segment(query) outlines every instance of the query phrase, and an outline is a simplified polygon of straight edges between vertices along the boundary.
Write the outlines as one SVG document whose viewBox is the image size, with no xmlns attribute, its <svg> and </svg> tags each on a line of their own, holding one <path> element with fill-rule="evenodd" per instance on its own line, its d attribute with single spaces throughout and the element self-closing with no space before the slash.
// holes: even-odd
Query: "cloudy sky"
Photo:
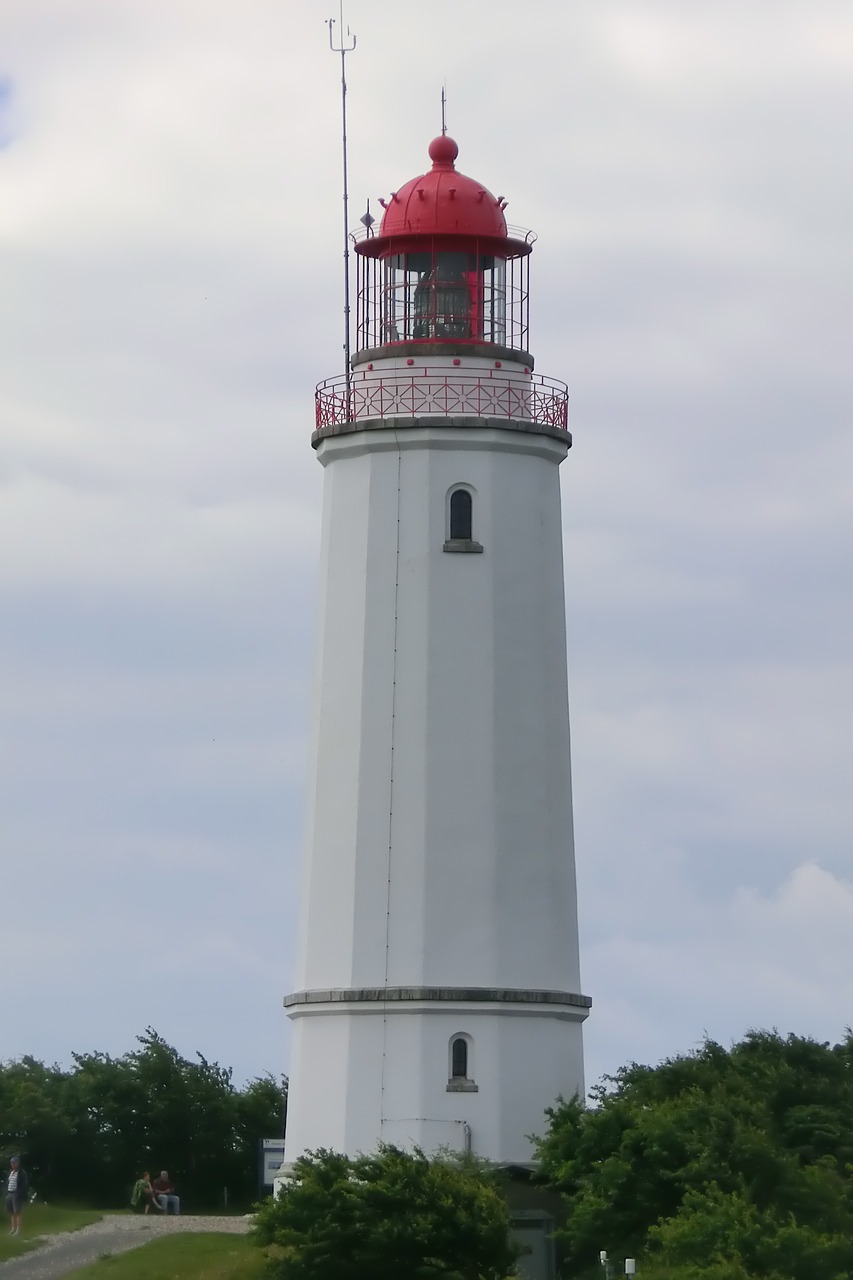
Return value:
<svg viewBox="0 0 853 1280">
<path fill-rule="evenodd" d="M 531 343 L 540 371 L 571 382 L 573 447 L 563 472 L 576 818 L 584 988 L 595 999 L 586 1037 L 589 1082 L 629 1060 L 649 1061 L 765 1025 L 836 1040 L 853 1020 L 853 691 L 851 349 L 853 13 L 845 0 L 669 0 L 431 0 L 347 0 L 346 18 L 359 40 L 349 65 L 351 215 L 424 169 L 446 80 L 449 130 L 460 144 L 459 167 L 509 199 L 509 220 L 535 228 Z M 7 972 L 0 1000 L 0 1060 L 26 1054 L 67 1064 L 73 1051 L 125 1052 L 149 1024 L 180 1049 L 232 1065 L 239 1080 L 288 1066 L 282 996 L 291 986 L 302 830 L 322 474 L 309 447 L 315 382 L 342 371 L 339 72 L 324 26 L 334 0 L 7 0 L 0 7 L 0 938 Z"/>
</svg>

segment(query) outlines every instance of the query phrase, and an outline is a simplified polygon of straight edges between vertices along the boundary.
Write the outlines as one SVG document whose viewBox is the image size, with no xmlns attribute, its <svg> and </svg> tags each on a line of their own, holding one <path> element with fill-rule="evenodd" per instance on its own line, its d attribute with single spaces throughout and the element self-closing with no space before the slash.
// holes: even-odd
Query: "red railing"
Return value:
<svg viewBox="0 0 853 1280">
<path fill-rule="evenodd" d="M 316 428 L 321 429 L 367 420 L 400 417 L 447 416 L 496 417 L 534 423 L 566 431 L 568 427 L 568 388 L 564 382 L 533 373 L 525 374 L 496 369 L 450 369 L 443 367 L 422 366 L 409 369 L 355 370 L 348 383 L 344 374 L 321 382 L 315 392 Z"/>
<path fill-rule="evenodd" d="M 507 224 L 507 234 L 510 238 L 531 244 L 535 243 L 538 238 L 537 233 L 527 228 L 512 224 Z M 349 239 L 354 244 L 379 236 L 372 223 L 370 227 L 360 225 L 349 231 Z"/>
</svg>

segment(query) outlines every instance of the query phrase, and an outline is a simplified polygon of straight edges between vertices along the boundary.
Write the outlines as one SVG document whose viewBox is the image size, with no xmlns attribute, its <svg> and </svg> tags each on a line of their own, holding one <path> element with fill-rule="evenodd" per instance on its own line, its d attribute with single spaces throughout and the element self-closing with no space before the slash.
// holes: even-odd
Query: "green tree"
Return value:
<svg viewBox="0 0 853 1280">
<path fill-rule="evenodd" d="M 689 1190 L 679 1211 L 675 1216 L 651 1228 L 649 1234 L 652 1276 L 662 1267 L 664 1273 L 686 1274 L 723 1273 L 727 1267 L 737 1276 L 792 1280 L 841 1280 L 853 1265 L 853 1242 L 780 1214 L 772 1208 L 759 1209 L 746 1191 L 724 1193 L 714 1183 L 703 1192 Z"/>
<path fill-rule="evenodd" d="M 850 1035 L 835 1047 L 799 1037 L 754 1031 L 729 1051 L 709 1040 L 695 1053 L 667 1060 L 654 1069 L 632 1063 L 594 1090 L 592 1106 L 560 1101 L 549 1114 L 549 1129 L 539 1143 L 540 1178 L 565 1195 L 568 1214 L 561 1241 L 574 1274 L 598 1276 L 597 1251 L 606 1247 L 612 1256 L 641 1256 L 648 1277 L 711 1275 L 723 1280 L 780 1275 L 798 1280 L 835 1280 L 853 1270 L 853 1253 L 844 1240 L 853 1239 L 853 1048 Z"/>
<path fill-rule="evenodd" d="M 0 1157 L 5 1163 L 12 1154 L 24 1154 L 31 1173 L 37 1170 L 44 1173 L 49 1179 L 60 1180 L 75 1136 L 75 1108 L 69 1105 L 69 1084 L 67 1075 L 55 1066 L 49 1067 L 28 1056 L 0 1067 Z"/>
<path fill-rule="evenodd" d="M 280 1280 L 442 1280 L 503 1280 L 513 1274 L 516 1252 L 511 1243 L 509 1214 L 503 1198 L 487 1177 L 470 1167 L 462 1168 L 447 1158 L 429 1160 L 420 1152 L 409 1154 L 393 1147 L 382 1147 L 377 1154 L 353 1159 L 325 1150 L 297 1159 L 291 1176 L 278 1199 L 266 1201 L 257 1214 L 253 1236 L 268 1254 L 270 1275 Z"/>
<path fill-rule="evenodd" d="M 225 1186 L 231 1202 L 249 1203 L 257 1193 L 258 1139 L 282 1134 L 287 1081 L 276 1082 L 268 1076 L 250 1082 L 243 1091 L 234 1086 L 231 1072 L 197 1053 L 196 1060 L 186 1059 L 149 1028 L 133 1051 L 116 1058 L 100 1053 L 75 1054 L 71 1071 L 45 1066 L 30 1057 L 0 1066 L 0 1154 L 24 1153 L 34 1184 L 43 1196 L 85 1199 L 102 1206 L 125 1205 L 131 1184 L 143 1169 L 168 1168 L 188 1205 L 207 1208 L 221 1203 Z"/>
</svg>

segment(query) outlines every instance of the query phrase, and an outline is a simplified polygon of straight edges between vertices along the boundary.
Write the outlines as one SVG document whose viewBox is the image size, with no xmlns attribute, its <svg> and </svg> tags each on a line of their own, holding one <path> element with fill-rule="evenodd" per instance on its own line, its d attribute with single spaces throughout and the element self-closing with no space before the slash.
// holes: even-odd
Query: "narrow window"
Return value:
<svg viewBox="0 0 853 1280">
<path fill-rule="evenodd" d="M 450 538 L 454 540 L 459 539 L 471 540 L 472 536 L 472 496 L 466 489 L 458 489 L 451 494 L 450 503 Z"/>
<path fill-rule="evenodd" d="M 449 1076 L 446 1088 L 449 1093 L 475 1093 L 479 1091 L 478 1085 L 471 1077 L 470 1073 L 473 1065 L 471 1059 L 471 1050 L 472 1042 L 470 1037 L 463 1033 L 453 1035 L 449 1042 Z"/>
<path fill-rule="evenodd" d="M 483 546 L 473 538 L 473 499 L 471 491 L 467 488 L 460 486 L 449 491 L 449 499 L 446 511 L 446 524 L 447 536 L 444 546 L 444 551 L 470 553 L 482 553 Z"/>
<path fill-rule="evenodd" d="M 468 1045 L 466 1040 L 460 1036 L 453 1040 L 451 1047 L 451 1078 L 456 1079 L 468 1079 Z"/>
</svg>

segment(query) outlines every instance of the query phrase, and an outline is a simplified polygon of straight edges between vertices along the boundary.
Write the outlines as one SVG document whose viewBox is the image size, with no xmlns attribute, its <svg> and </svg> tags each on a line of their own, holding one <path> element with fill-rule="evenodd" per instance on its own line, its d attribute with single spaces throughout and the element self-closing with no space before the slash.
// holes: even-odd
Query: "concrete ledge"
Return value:
<svg viewBox="0 0 853 1280">
<path fill-rule="evenodd" d="M 479 1091 L 478 1085 L 472 1080 L 465 1078 L 450 1078 L 446 1087 L 446 1092 L 457 1093 L 475 1093 Z"/>
<path fill-rule="evenodd" d="M 447 357 L 470 357 L 511 362 L 534 369 L 533 356 L 527 351 L 498 344 L 444 339 L 438 341 L 423 341 L 413 340 L 391 343 L 358 351 L 350 358 L 353 370 L 363 364 L 380 359 L 421 356 L 428 360 Z"/>
<path fill-rule="evenodd" d="M 443 545 L 444 552 L 472 554 L 481 554 L 483 551 L 483 545 L 471 539 L 461 538 L 452 538 L 445 541 Z"/>
<path fill-rule="evenodd" d="M 449 434 L 456 428 L 489 428 L 530 435 L 545 436 L 561 441 L 570 449 L 573 438 L 568 430 L 522 419 L 459 414 L 447 415 L 437 413 L 414 416 L 406 414 L 402 415 L 352 420 L 314 430 L 311 439 L 312 447 L 316 448 L 321 441 L 327 438 L 381 430 L 406 431 L 416 428 L 434 428 L 447 429 Z"/>
<path fill-rule="evenodd" d="M 549 1005 L 589 1009 L 593 1003 L 590 997 L 570 992 L 548 990 L 476 987 L 455 987 L 397 986 L 393 987 L 372 987 L 311 990 L 293 993 L 284 997 L 284 1008 L 291 1008 L 302 1005 L 341 1003 L 382 1003 L 423 1002 Z"/>
</svg>

